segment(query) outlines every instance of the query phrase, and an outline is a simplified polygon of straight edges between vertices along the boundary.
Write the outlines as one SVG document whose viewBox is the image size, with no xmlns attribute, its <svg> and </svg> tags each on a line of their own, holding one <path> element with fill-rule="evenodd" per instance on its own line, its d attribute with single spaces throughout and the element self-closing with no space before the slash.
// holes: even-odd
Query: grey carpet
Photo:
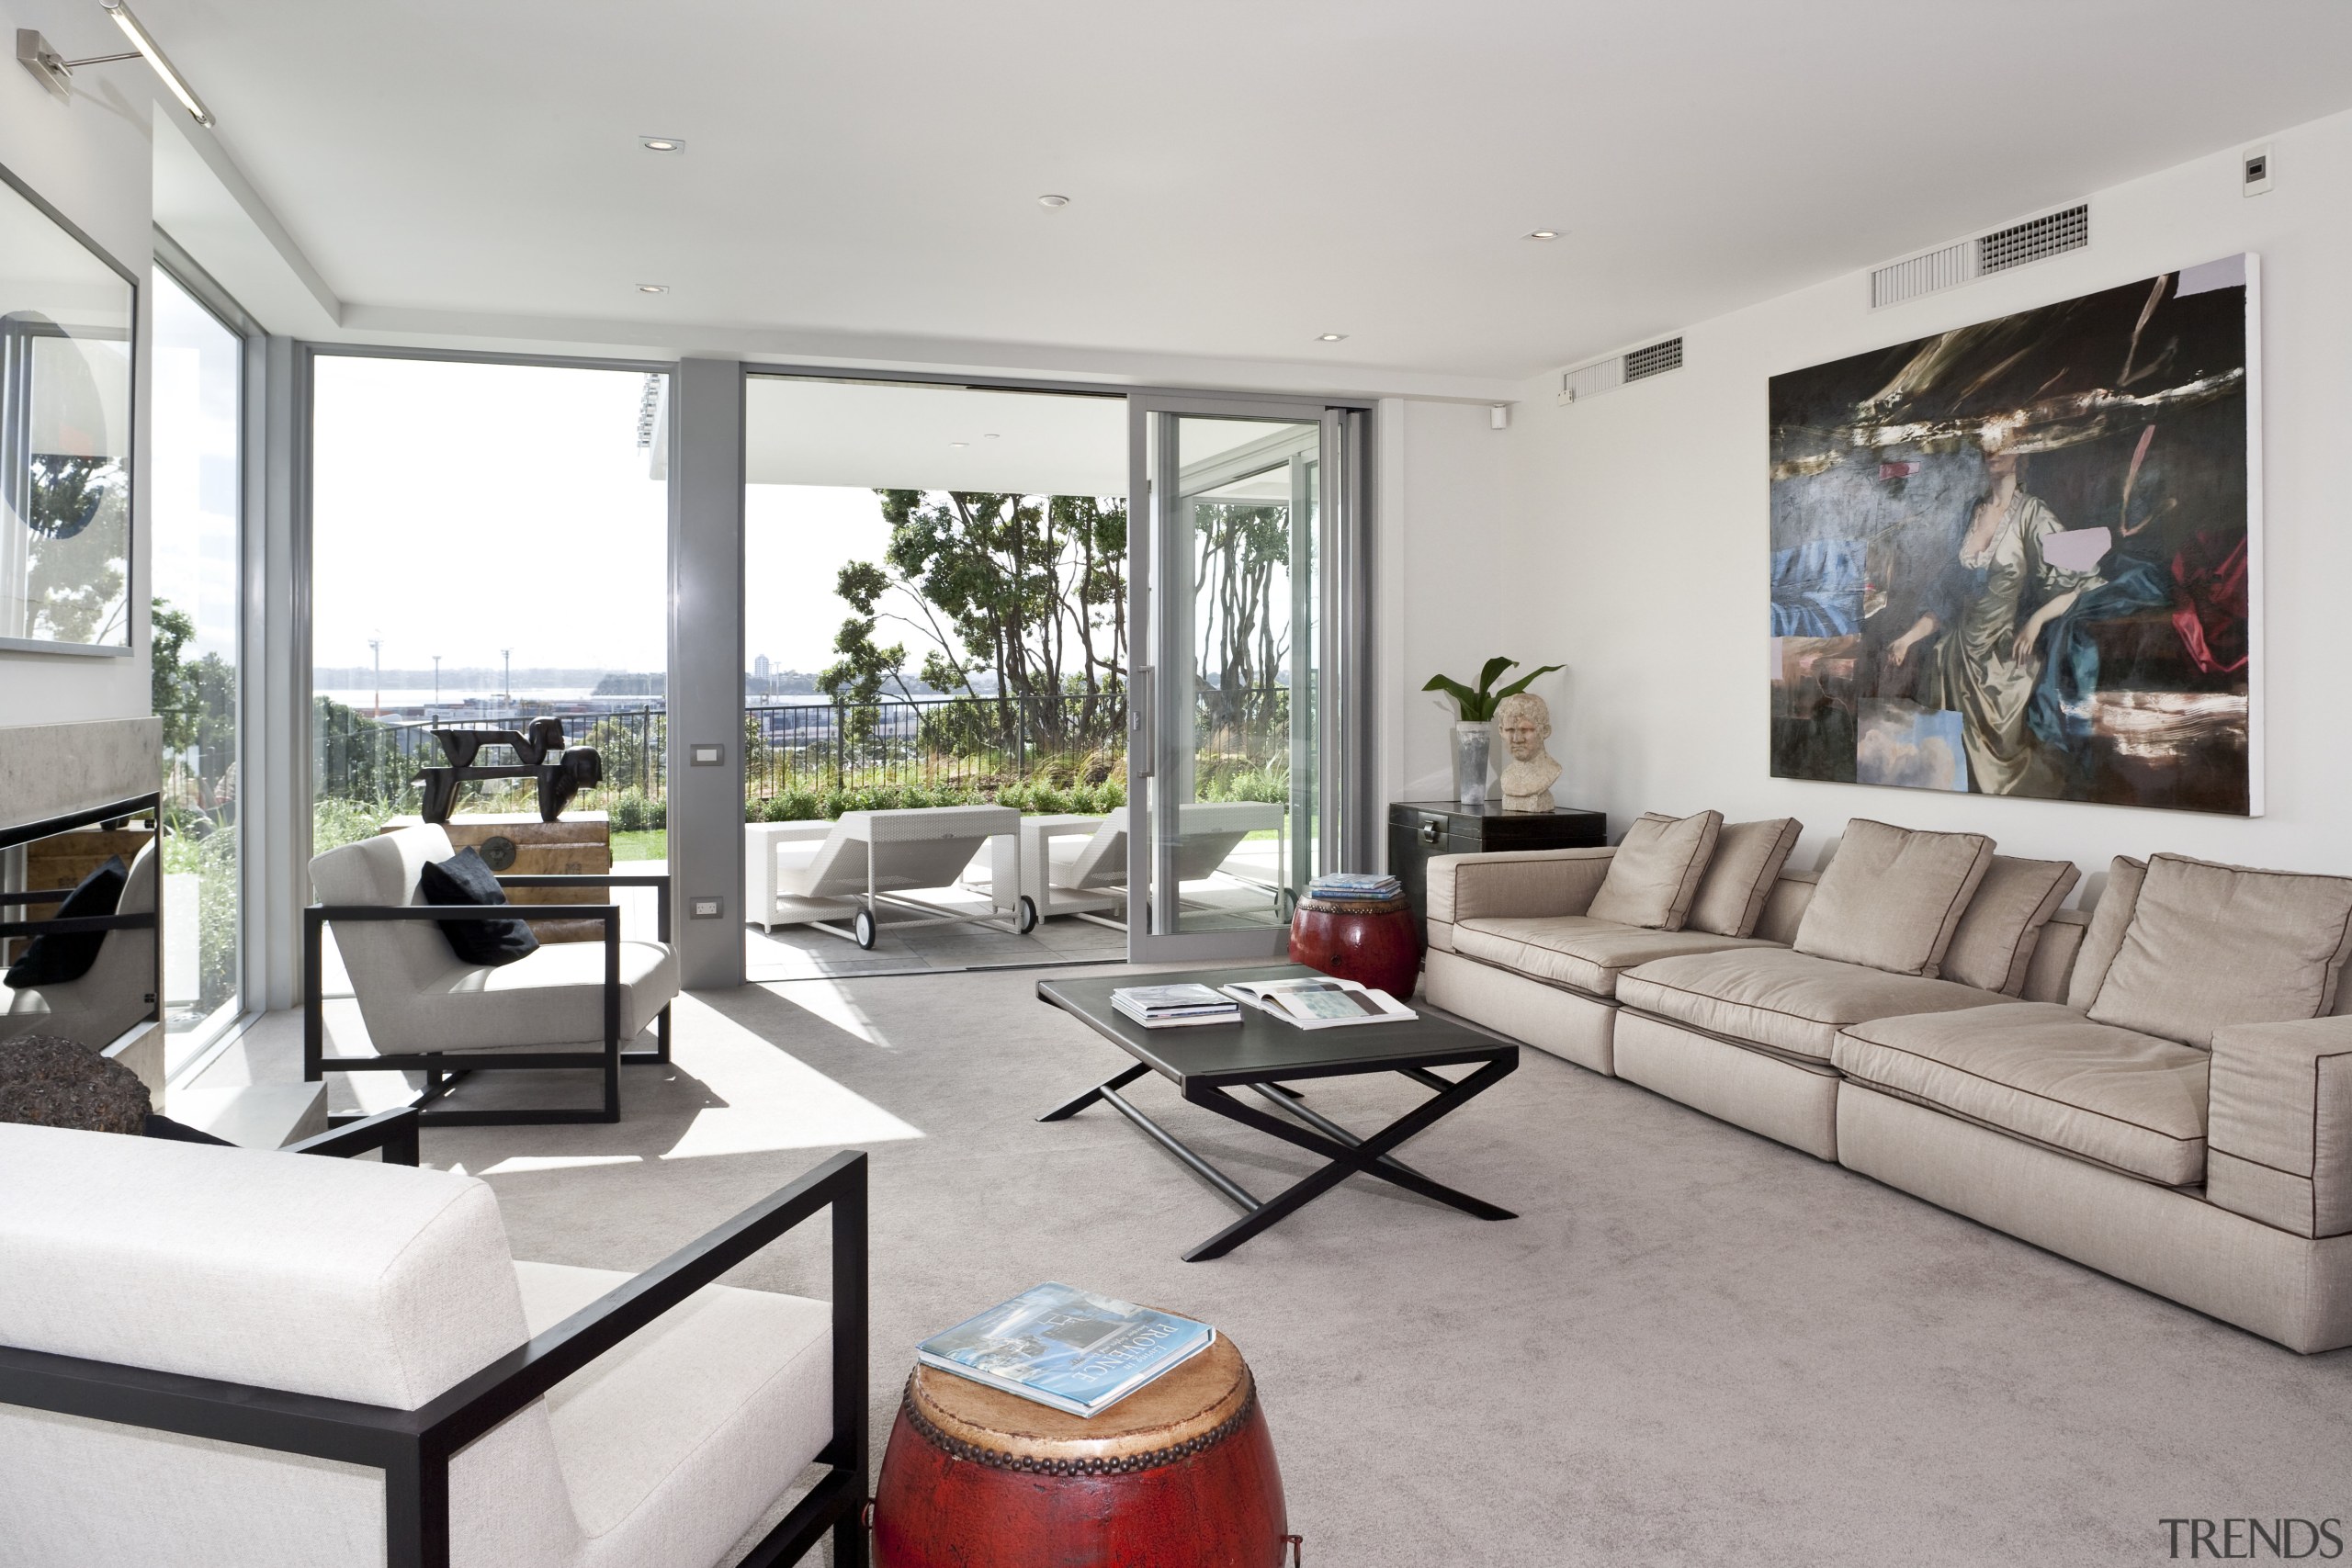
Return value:
<svg viewBox="0 0 2352 1568">
<path fill-rule="evenodd" d="M 1034 998 L 1035 972 L 804 982 L 685 999 L 679 1010 L 677 1069 L 630 1068 L 623 1125 L 432 1132 L 426 1159 L 483 1174 L 499 1193 L 518 1257 L 616 1268 L 641 1268 L 847 1143 L 873 1154 L 873 1404 L 877 1460 L 915 1340 L 1035 1281 L 1053 1278 L 1200 1315 L 1230 1335 L 1256 1370 L 1282 1460 L 1293 1523 L 1317 1568 L 1473 1563 L 2143 1564 L 2165 1560 L 2165 1517 L 2352 1515 L 2352 1353 L 2304 1359 L 1818 1161 L 1531 1050 L 1518 1074 L 1408 1148 L 1414 1164 L 1524 1216 L 1488 1224 L 1358 1178 L 1225 1260 L 1186 1265 L 1177 1256 L 1231 1216 L 1224 1202 L 1103 1108 L 1050 1126 L 1033 1117 L 1119 1064 L 1111 1048 Z M 1165 1083 L 1145 1080 L 1135 1097 L 1262 1194 L 1307 1168 L 1282 1146 L 1182 1104 Z M 1420 1093 L 1401 1082 L 1317 1088 L 1316 1106 L 1362 1127 L 1387 1119 Z M 746 1282 L 824 1293 L 818 1236 L 747 1267 Z"/>
</svg>

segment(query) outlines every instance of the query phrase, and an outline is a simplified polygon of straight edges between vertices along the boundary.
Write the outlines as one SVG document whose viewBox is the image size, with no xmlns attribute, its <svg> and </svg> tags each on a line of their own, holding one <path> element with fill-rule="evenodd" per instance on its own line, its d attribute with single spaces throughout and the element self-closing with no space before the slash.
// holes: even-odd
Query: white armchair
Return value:
<svg viewBox="0 0 2352 1568">
<path fill-rule="evenodd" d="M 823 1475 L 743 1562 L 788 1563 L 832 1532 L 836 1564 L 863 1568 L 866 1465 L 865 1156 L 843 1154 L 639 1276 L 512 1260 L 494 1195 L 482 1181 L 451 1173 L 35 1127 L 0 1128 L 0 1557 L 12 1563 L 156 1562 L 200 1568 L 689 1568 L 717 1564 L 819 1464 Z M 831 1303 L 715 1284 L 718 1277 L 801 1221 L 832 1209 Z"/>
<path fill-rule="evenodd" d="M 326 1071 L 423 1071 L 426 1084 L 416 1103 L 427 1125 L 619 1121 L 621 1065 L 670 1061 L 670 1005 L 679 990 L 678 961 L 669 944 L 670 900 L 666 875 L 503 875 L 502 886 L 651 886 L 659 890 L 657 941 L 622 941 L 617 905 L 435 906 L 419 901 L 422 866 L 453 854 L 445 829 L 428 826 L 402 829 L 325 852 L 310 863 L 319 903 L 305 910 L 305 1078 L 317 1082 Z M 604 1099 L 600 1109 L 452 1110 L 434 1104 L 475 1069 L 601 1069 Z M 454 919 L 602 920 L 603 942 L 547 944 L 516 962 L 499 966 L 476 965 L 458 957 L 435 922 Z M 322 976 L 324 931 L 331 926 L 375 1055 L 325 1055 Z M 656 1037 L 650 1049 L 624 1049 L 650 1028 Z"/>
</svg>

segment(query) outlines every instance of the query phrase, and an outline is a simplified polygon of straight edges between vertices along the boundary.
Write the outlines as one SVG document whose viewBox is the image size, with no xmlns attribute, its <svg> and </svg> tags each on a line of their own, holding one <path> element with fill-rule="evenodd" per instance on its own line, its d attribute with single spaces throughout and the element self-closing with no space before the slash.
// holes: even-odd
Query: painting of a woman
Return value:
<svg viewBox="0 0 2352 1568">
<path fill-rule="evenodd" d="M 1900 670 L 1920 660 L 1915 694 L 1925 706 L 1959 712 L 1971 784 L 1981 794 L 2016 794 L 2032 774 L 2039 749 L 2027 717 L 2042 666 L 2037 645 L 2044 627 L 2102 581 L 2096 570 L 2065 570 L 2045 558 L 2042 542 L 2065 527 L 2044 502 L 2020 487 L 2018 453 L 1998 448 L 1986 454 L 1987 491 L 1973 506 L 1954 554 L 1926 595 L 1916 622 L 1886 648 L 1887 661 Z"/>
</svg>

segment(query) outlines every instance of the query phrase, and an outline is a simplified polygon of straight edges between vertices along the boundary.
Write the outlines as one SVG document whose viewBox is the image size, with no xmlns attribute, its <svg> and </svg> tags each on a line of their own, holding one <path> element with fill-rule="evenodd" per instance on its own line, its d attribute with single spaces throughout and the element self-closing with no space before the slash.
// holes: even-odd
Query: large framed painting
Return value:
<svg viewBox="0 0 2352 1568">
<path fill-rule="evenodd" d="M 0 168 L 0 650 L 127 655 L 130 649 L 132 366 L 138 288 L 132 276 L 6 170 Z"/>
<path fill-rule="evenodd" d="M 2239 255 L 1775 378 L 1770 382 L 1772 770 L 1776 776 L 2247 815 L 2261 810 L 2259 447 L 2256 257 Z"/>
</svg>

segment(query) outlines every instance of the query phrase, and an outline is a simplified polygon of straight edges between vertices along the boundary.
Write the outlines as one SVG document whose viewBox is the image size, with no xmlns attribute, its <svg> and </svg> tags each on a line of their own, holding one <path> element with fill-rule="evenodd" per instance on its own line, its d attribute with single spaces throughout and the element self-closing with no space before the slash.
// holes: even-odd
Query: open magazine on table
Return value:
<svg viewBox="0 0 2352 1568">
<path fill-rule="evenodd" d="M 1206 1348 L 1216 1334 L 1208 1325 L 1050 1281 L 1041 1284 L 920 1344 L 916 1354 L 923 1363 L 1082 1417 L 1090 1417 Z"/>
<path fill-rule="evenodd" d="M 1261 982 L 1234 983 L 1222 987 L 1226 994 L 1301 1028 L 1318 1029 L 1413 1020 L 1419 1015 L 1385 992 L 1348 980 L 1320 976 Z"/>
</svg>

